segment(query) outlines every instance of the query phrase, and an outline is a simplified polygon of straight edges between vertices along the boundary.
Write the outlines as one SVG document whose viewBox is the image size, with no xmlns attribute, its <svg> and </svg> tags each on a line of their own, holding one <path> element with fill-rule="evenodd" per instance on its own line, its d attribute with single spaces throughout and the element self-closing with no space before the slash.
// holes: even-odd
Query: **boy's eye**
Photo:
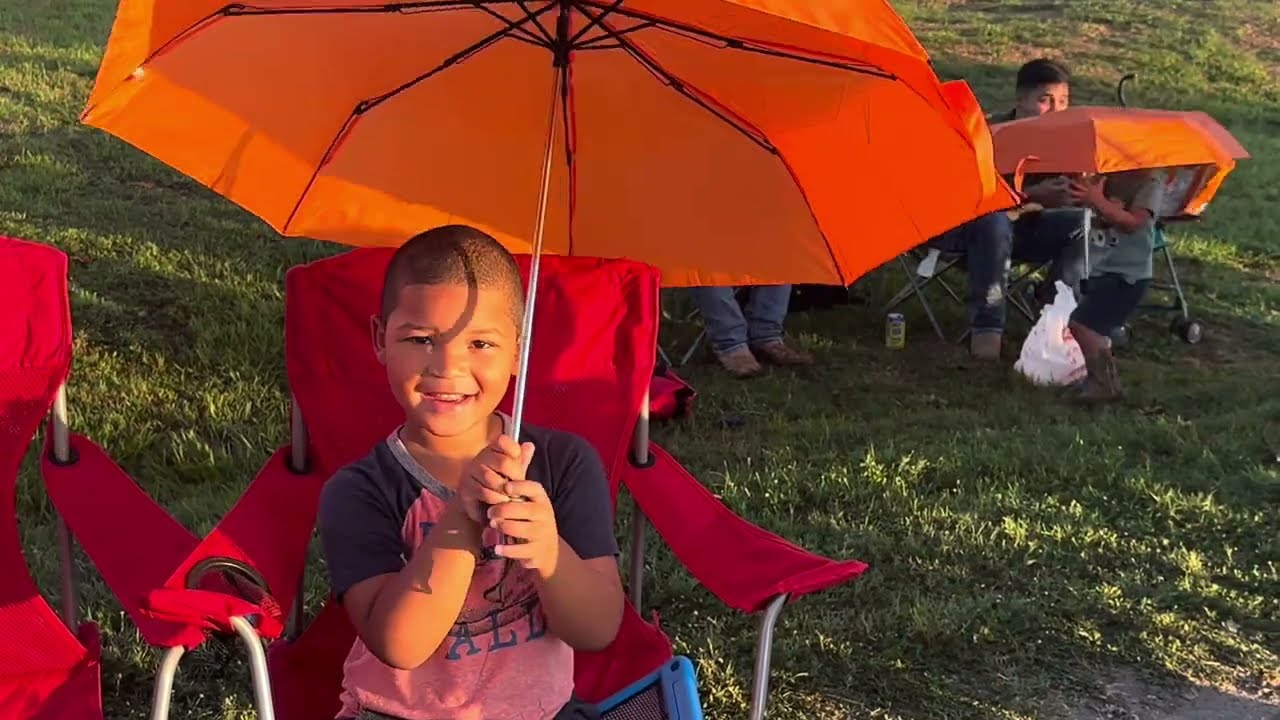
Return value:
<svg viewBox="0 0 1280 720">
<path fill-rule="evenodd" d="M 492 342 L 485 340 L 477 340 L 472 341 L 473 348 L 478 349 L 486 349 L 494 347 L 494 345 Z"/>
<path fill-rule="evenodd" d="M 434 339 L 430 336 L 419 335 L 415 336 L 410 336 L 405 339 L 406 342 L 423 345 L 432 343 Z"/>
</svg>

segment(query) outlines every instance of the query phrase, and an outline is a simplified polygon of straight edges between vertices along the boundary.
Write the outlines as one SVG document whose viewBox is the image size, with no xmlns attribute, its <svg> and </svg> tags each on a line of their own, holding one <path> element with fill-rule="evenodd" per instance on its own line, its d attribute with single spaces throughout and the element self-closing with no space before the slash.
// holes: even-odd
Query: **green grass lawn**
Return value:
<svg viewBox="0 0 1280 720">
<path fill-rule="evenodd" d="M 1203 344 L 1187 346 L 1167 333 L 1167 317 L 1143 317 L 1120 363 L 1131 396 L 1119 406 L 1093 411 L 1070 408 L 1002 370 L 974 370 L 926 334 L 924 316 L 911 307 L 907 352 L 883 350 L 875 303 L 794 316 L 789 329 L 822 359 L 812 372 L 776 372 L 750 383 L 731 382 L 703 363 L 687 372 L 702 393 L 696 419 L 662 430 L 660 439 L 736 512 L 819 553 L 868 561 L 873 568 L 857 582 L 799 603 L 785 614 L 777 641 L 771 718 L 1096 717 L 1084 708 L 1121 672 L 1160 692 L 1186 680 L 1257 694 L 1280 686 L 1280 189 L 1280 8 L 1273 0 L 1168 0 L 1164 2 L 917 0 L 898 4 L 946 76 L 970 79 L 990 110 L 1005 106 L 1016 65 L 1040 52 L 1064 53 L 1077 72 L 1076 103 L 1112 103 L 1115 78 L 1136 70 L 1130 101 L 1145 106 L 1208 109 L 1254 154 L 1228 181 L 1204 221 L 1173 234 L 1193 313 L 1208 329 Z M 7 0 L 0 4 L 0 232 L 54 244 L 70 254 L 77 351 L 71 396 L 73 425 L 94 438 L 187 526 L 203 534 L 225 512 L 269 453 L 286 439 L 287 398 L 282 359 L 282 278 L 287 267 L 333 251 L 316 243 L 280 239 L 244 212 L 123 144 L 77 124 L 114 11 L 112 0 Z M 728 612 L 652 545 L 646 610 L 658 609 L 679 650 L 696 658 L 710 718 L 741 717 L 748 701 L 754 619 Z M 86 612 L 105 629 L 104 691 L 111 718 L 144 716 L 157 655 L 143 644 L 87 564 Z M 174 718 L 238 718 L 252 715 L 246 672 L 235 646 L 212 642 L 183 662 Z M 19 481 L 19 509 L 31 566 L 57 606 L 52 512 L 29 461 Z M 903 278 L 894 268 L 859 285 L 865 295 L 895 290 Z M 746 419 L 737 430 L 720 427 L 729 413 Z M 312 573 L 311 599 L 320 598 L 319 573 Z"/>
</svg>

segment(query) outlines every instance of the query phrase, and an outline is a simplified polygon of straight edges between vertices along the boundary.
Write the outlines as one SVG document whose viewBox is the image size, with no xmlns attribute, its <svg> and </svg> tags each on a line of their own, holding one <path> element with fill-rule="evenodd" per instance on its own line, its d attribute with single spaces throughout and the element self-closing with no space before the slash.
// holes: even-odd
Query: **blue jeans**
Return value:
<svg viewBox="0 0 1280 720">
<path fill-rule="evenodd" d="M 732 287 L 699 287 L 689 288 L 693 300 L 701 313 L 708 338 L 715 353 L 724 354 L 749 346 L 759 346 L 781 340 L 783 336 L 783 324 L 789 308 L 792 285 L 755 286 L 748 289 L 749 299 L 744 309 L 739 306 Z"/>
<path fill-rule="evenodd" d="M 1028 215 L 1013 223 L 1003 211 L 982 216 L 930 240 L 926 245 L 944 252 L 962 254 L 968 271 L 968 290 L 966 298 L 971 330 L 974 334 L 1003 332 L 1006 316 L 1006 292 L 1011 259 L 1033 263 L 1049 262 L 1048 285 L 1052 289 L 1054 281 L 1061 280 L 1079 294 L 1080 282 L 1086 274 L 1084 259 L 1083 214 L 1076 209 L 1045 211 Z"/>
</svg>

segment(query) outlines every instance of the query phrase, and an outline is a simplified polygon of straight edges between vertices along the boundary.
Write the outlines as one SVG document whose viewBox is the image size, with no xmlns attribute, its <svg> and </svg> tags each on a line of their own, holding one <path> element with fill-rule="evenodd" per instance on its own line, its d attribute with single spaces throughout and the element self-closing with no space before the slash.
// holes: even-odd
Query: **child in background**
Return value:
<svg viewBox="0 0 1280 720">
<path fill-rule="evenodd" d="M 1084 402 L 1105 402 L 1119 398 L 1123 393 L 1111 347 L 1111 334 L 1126 322 L 1140 303 L 1152 278 L 1153 266 L 1152 260 L 1163 189 L 1163 172 L 1141 170 L 1073 180 L 1068 191 L 1077 203 L 1094 211 L 1090 236 L 1090 267 L 1081 302 L 1071 316 L 1070 328 L 1084 355 L 1088 374 L 1086 379 L 1071 389 L 1074 399 Z"/>
<path fill-rule="evenodd" d="M 406 419 L 365 457 L 339 470 L 323 489 L 319 513 L 320 538 L 333 593 L 345 607 L 358 635 L 345 663 L 340 718 L 423 720 L 561 720 L 597 717 L 593 708 L 573 698 L 574 649 L 601 650 L 612 642 L 620 626 L 624 600 L 618 569 L 609 489 L 602 462 L 592 447 L 576 435 L 525 425 L 519 445 L 508 436 L 511 419 L 496 411 L 515 371 L 525 296 L 515 259 L 490 236 L 467 226 L 444 226 L 416 236 L 396 251 L 386 270 L 380 315 L 371 319 L 372 343 Z"/>
</svg>

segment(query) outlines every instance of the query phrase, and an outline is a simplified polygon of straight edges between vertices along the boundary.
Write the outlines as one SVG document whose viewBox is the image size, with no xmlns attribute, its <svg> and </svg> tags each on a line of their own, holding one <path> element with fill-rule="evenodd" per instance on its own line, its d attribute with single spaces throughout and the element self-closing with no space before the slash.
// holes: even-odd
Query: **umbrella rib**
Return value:
<svg viewBox="0 0 1280 720">
<path fill-rule="evenodd" d="M 465 60 L 474 54 L 505 37 L 509 37 L 520 28 L 532 21 L 536 22 L 538 16 L 547 12 L 556 6 L 549 5 L 519 20 L 504 19 L 507 26 L 486 36 L 478 41 L 443 60 L 438 66 L 420 75 L 381 95 L 362 101 L 353 112 L 362 114 L 442 71 Z"/>
<path fill-rule="evenodd" d="M 517 0 L 417 0 L 409 2 L 392 2 L 381 5 L 353 6 L 336 5 L 309 7 L 266 7 L 237 3 L 225 6 L 212 14 L 232 17 L 280 15 L 343 14 L 385 14 L 398 13 L 405 14 L 466 9 L 485 9 L 481 6 L 512 4 Z"/>
<path fill-rule="evenodd" d="M 332 160 L 341 144 L 359 118 L 388 100 L 439 73 L 461 62 L 475 53 L 506 37 L 513 37 L 516 30 L 532 21 L 536 21 L 537 17 L 556 6 L 549 5 L 517 21 L 507 20 L 508 26 L 488 35 L 469 46 L 446 58 L 437 66 L 389 91 L 377 96 L 360 101 L 353 109 L 335 135 L 318 163 L 281 229 L 281 235 L 287 235 L 292 222 L 323 168 Z"/>
<path fill-rule="evenodd" d="M 561 120 L 563 125 L 566 163 L 568 178 L 568 223 L 567 254 L 572 256 L 574 252 L 574 243 L 573 220 L 576 201 L 576 192 L 577 182 L 574 149 L 576 138 L 576 124 L 573 120 L 573 112 L 571 74 L 571 64 L 566 63 L 561 70 Z"/>
<path fill-rule="evenodd" d="M 604 9 L 602 13 L 590 19 L 589 23 L 569 38 L 568 43 L 571 47 L 576 47 L 580 39 L 597 26 L 600 25 L 604 18 L 611 14 L 622 4 L 623 0 L 615 0 L 610 7 Z"/>
<path fill-rule="evenodd" d="M 534 23 L 537 27 L 548 44 L 548 48 L 555 43 L 555 39 L 553 35 L 541 21 L 539 16 L 553 6 L 550 5 L 535 13 L 529 9 L 524 0 L 513 0 L 523 13 L 524 12 L 527 18 L 532 18 Z"/>
<path fill-rule="evenodd" d="M 572 50 L 585 50 L 598 49 L 606 47 L 616 49 L 622 47 L 616 43 L 610 44 L 604 43 L 614 37 L 630 34 L 637 31 L 655 27 L 653 22 L 640 22 L 633 26 L 625 28 L 617 28 L 611 33 L 605 31 L 594 37 L 576 43 L 572 46 Z"/>
<path fill-rule="evenodd" d="M 536 46 L 551 50 L 550 38 L 541 37 L 526 27 L 519 27 L 511 37 L 518 40 L 527 41 Z M 480 10 L 503 22 L 510 22 L 509 18 L 490 8 L 485 2 L 472 2 L 471 5 Z M 518 5 L 527 15 L 529 11 L 521 3 L 510 0 L 505 0 L 509 3 Z"/>
<path fill-rule="evenodd" d="M 692 39 L 710 40 L 720 44 L 724 48 L 760 54 L 864 74 L 885 79 L 895 80 L 896 76 L 891 73 L 870 65 L 836 61 L 789 51 L 779 48 L 763 46 L 743 40 L 722 35 L 695 27 L 620 7 L 612 8 L 614 14 L 636 20 L 649 22 L 658 28 L 675 34 L 688 36 Z M 611 8 L 600 0 L 571 0 L 585 15 L 584 5 L 602 10 Z"/>
<path fill-rule="evenodd" d="M 599 18 L 600 27 L 621 45 L 623 50 L 650 72 L 662 83 L 668 86 L 692 102 L 720 119 L 766 151 L 776 155 L 778 151 L 761 133 L 742 122 L 735 119 L 690 91 L 683 82 L 661 67 L 657 62 L 650 58 L 625 37 L 613 35 L 613 27 Z M 589 18 L 593 18 L 593 13 L 586 5 L 578 0 L 570 0 L 576 9 Z"/>
</svg>

